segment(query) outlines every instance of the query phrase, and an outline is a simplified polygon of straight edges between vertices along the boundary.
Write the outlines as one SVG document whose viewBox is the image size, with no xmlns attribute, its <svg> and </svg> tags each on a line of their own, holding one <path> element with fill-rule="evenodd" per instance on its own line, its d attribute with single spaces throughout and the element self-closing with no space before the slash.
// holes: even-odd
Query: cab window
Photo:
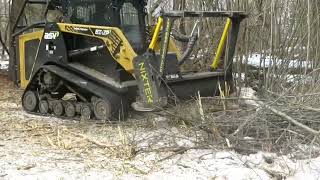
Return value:
<svg viewBox="0 0 320 180">
<path fill-rule="evenodd" d="M 120 16 L 121 24 L 122 26 L 133 25 L 139 25 L 139 15 L 138 10 L 134 7 L 132 3 L 128 2 L 127 2 L 123 4 L 121 9 L 120 12 Z"/>
</svg>

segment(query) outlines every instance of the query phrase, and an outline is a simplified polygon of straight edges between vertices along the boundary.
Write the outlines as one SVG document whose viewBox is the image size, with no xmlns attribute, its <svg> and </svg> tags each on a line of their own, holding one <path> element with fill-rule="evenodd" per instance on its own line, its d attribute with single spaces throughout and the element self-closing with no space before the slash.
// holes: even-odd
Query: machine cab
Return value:
<svg viewBox="0 0 320 180">
<path fill-rule="evenodd" d="M 103 26 L 119 27 L 123 32 L 127 38 L 134 49 L 138 54 L 144 52 L 146 47 L 146 33 L 145 14 L 146 16 L 144 5 L 145 7 L 145 0 L 65 0 L 61 5 L 64 17 L 74 24 L 81 24 Z"/>
<path fill-rule="evenodd" d="M 45 22 L 68 23 L 75 24 L 92 25 L 110 27 L 116 27 L 120 29 L 126 37 L 130 45 L 137 54 L 143 53 L 147 48 L 146 27 L 145 18 L 146 14 L 144 8 L 146 4 L 145 0 L 49 0 L 26 0 L 26 4 L 20 4 L 16 0 L 13 6 L 18 6 L 14 9 L 22 9 L 21 13 L 16 20 L 16 25 L 13 25 L 13 36 L 17 39 L 13 39 L 16 43 L 11 44 L 16 46 L 11 49 L 21 53 L 16 53 L 12 52 L 11 60 L 12 64 L 12 79 L 18 83 L 22 88 L 26 87 L 31 76 L 32 66 L 35 61 L 36 54 L 43 35 L 43 30 Z M 69 50 L 86 48 L 97 44 L 95 39 L 70 34 L 66 36 L 66 43 Z M 112 67 L 111 65 L 105 66 L 98 63 L 103 62 L 97 57 L 94 58 L 90 57 L 91 61 L 85 61 L 86 55 L 78 62 L 89 63 L 88 66 L 92 66 L 96 65 L 98 70 L 102 72 L 110 72 L 110 70 L 101 67 Z M 20 70 L 16 72 L 16 65 Z M 93 58 L 98 62 L 93 62 Z"/>
</svg>

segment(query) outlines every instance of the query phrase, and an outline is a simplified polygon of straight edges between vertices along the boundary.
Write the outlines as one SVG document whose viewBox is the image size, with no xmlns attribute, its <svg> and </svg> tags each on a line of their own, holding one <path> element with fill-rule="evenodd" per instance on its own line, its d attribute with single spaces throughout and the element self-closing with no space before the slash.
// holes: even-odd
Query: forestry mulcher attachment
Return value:
<svg viewBox="0 0 320 180">
<path fill-rule="evenodd" d="M 106 120 L 116 120 L 125 118 L 130 105 L 136 110 L 143 111 L 157 110 L 166 107 L 172 96 L 178 99 L 186 99 L 194 96 L 199 92 L 201 96 L 214 96 L 219 92 L 218 84 L 225 88 L 226 81 L 232 87 L 232 61 L 241 20 L 247 16 L 242 12 L 199 12 L 179 11 L 161 12 L 154 28 L 148 30 L 146 23 L 145 0 L 33 0 L 21 1 L 13 1 L 13 8 L 11 16 L 10 69 L 10 76 L 24 91 L 22 98 L 22 105 L 25 111 L 36 114 L 51 115 L 61 117 Z M 221 17 L 226 19 L 225 27 L 212 64 L 208 64 L 208 72 L 182 72 L 180 67 L 188 59 L 199 36 L 200 24 L 196 23 L 190 36 L 183 35 L 172 31 L 175 20 L 186 17 L 201 18 Z M 32 21 L 26 16 L 34 11 L 43 11 L 43 18 L 37 17 L 40 21 L 31 23 L 26 21 Z M 175 41 L 187 42 L 186 50 L 180 55 L 175 45 Z M 36 10 L 25 10 L 37 4 Z M 224 66 L 218 69 L 219 64 Z"/>
</svg>

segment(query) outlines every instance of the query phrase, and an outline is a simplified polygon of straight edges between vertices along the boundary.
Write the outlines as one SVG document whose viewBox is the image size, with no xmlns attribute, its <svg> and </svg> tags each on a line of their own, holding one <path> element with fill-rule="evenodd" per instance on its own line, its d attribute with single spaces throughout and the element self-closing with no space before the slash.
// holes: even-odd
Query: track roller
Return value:
<svg viewBox="0 0 320 180">
<path fill-rule="evenodd" d="M 22 100 L 22 104 L 23 106 L 27 111 L 34 112 L 38 109 L 37 108 L 39 101 L 37 97 L 36 92 L 32 91 L 27 91 L 24 95 Z"/>
<path fill-rule="evenodd" d="M 74 117 L 76 114 L 76 109 L 75 105 L 71 102 L 66 101 L 64 104 L 65 114 L 67 117 Z"/>
<path fill-rule="evenodd" d="M 81 120 L 89 120 L 92 116 L 92 111 L 90 105 L 86 104 L 82 104 L 80 108 L 80 112 Z"/>
<path fill-rule="evenodd" d="M 52 107 L 54 115 L 58 116 L 58 117 L 63 115 L 64 113 L 64 107 L 62 103 L 63 102 L 58 100 L 54 102 L 53 103 Z"/>
<path fill-rule="evenodd" d="M 41 100 L 39 103 L 39 110 L 41 114 L 48 114 L 49 112 L 49 104 L 47 100 Z"/>
<path fill-rule="evenodd" d="M 95 117 L 99 120 L 109 120 L 111 117 L 111 107 L 112 109 L 110 102 L 102 99 L 100 98 L 93 98 L 92 101 L 93 105 L 93 109 Z"/>
</svg>

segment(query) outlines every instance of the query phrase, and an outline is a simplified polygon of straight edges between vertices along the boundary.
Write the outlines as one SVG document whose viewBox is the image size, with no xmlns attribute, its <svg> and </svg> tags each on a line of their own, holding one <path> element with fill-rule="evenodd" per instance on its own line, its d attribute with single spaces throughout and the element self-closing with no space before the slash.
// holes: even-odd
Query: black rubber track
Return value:
<svg viewBox="0 0 320 180">
<path fill-rule="evenodd" d="M 92 94 L 92 96 L 95 96 L 110 103 L 111 112 L 112 112 L 111 118 L 103 119 L 103 121 L 118 121 L 121 117 L 121 120 L 125 119 L 127 115 L 127 111 L 129 106 L 125 97 L 124 98 L 125 94 L 117 92 L 99 84 L 93 82 L 85 79 L 85 78 L 71 72 L 66 73 L 68 72 L 64 71 L 65 75 L 69 75 L 73 78 L 65 78 L 61 77 L 61 73 L 57 74 L 59 72 L 51 72 L 53 73 L 61 78 L 63 82 L 73 86 L 74 89 L 81 89 L 81 91 L 85 96 L 88 94 Z M 77 115 L 74 117 L 68 117 L 65 113 L 65 106 L 64 104 L 69 102 L 63 102 L 59 98 L 53 103 L 53 107 L 48 112 L 51 110 L 53 114 L 57 115 L 53 117 L 56 117 L 64 119 L 81 120 L 81 116 Z M 23 95 L 23 98 L 28 91 L 37 92 L 38 89 L 40 89 L 40 84 L 36 78 L 33 78 L 26 89 Z M 39 115 L 52 117 L 52 114 L 44 114 L 40 113 L 37 101 L 37 110 L 31 111 L 23 107 L 25 111 L 29 113 Z M 91 112 L 90 119 L 100 119 L 98 118 L 93 118 L 94 116 L 93 109 L 91 108 Z M 77 85 L 83 85 L 84 81 L 86 83 L 85 86 L 80 87 Z M 59 69 L 58 66 L 55 70 Z M 82 101 L 77 103 L 83 103 Z M 61 106 L 63 109 L 61 112 Z M 46 69 L 47 71 L 51 69 Z"/>
</svg>

